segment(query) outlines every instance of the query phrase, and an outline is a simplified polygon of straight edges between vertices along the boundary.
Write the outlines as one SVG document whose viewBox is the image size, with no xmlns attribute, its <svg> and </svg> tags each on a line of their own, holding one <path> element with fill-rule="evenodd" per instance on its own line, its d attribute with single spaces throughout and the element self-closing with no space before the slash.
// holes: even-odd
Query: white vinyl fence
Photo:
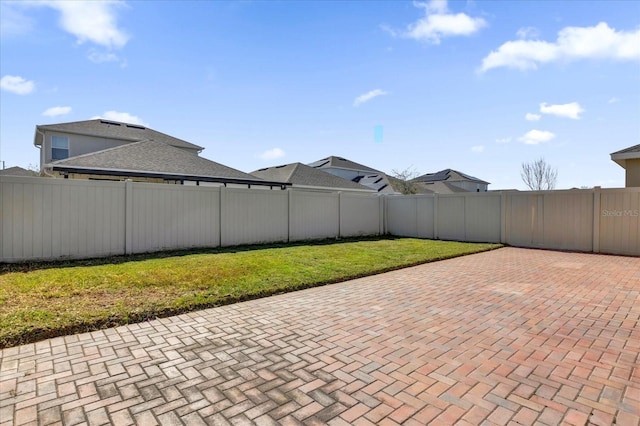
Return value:
<svg viewBox="0 0 640 426">
<path fill-rule="evenodd" d="M 510 191 L 506 192 L 471 193 L 438 195 L 391 196 L 387 198 L 387 230 L 391 235 L 475 242 L 500 242 L 514 246 L 618 254 L 640 256 L 640 188 L 606 189 L 527 192 Z"/>
<path fill-rule="evenodd" d="M 367 195 L 290 190 L 289 191 L 187 186 L 162 184 L 76 180 L 1 176 L 0 181 L 0 262 L 9 262 L 48 259 L 85 258 L 183 248 L 228 246 L 383 234 L 383 199 L 375 195 Z"/>
<path fill-rule="evenodd" d="M 294 190 L 261 190 L 124 182 L 115 182 L 0 176 L 0 262 L 72 258 L 85 258 L 183 248 L 211 247 L 385 234 L 423 238 L 477 242 L 499 242 L 516 246 L 634 255 L 640 255 L 640 188 L 528 192 L 501 192 L 403 196 L 391 196 Z"/>
</svg>

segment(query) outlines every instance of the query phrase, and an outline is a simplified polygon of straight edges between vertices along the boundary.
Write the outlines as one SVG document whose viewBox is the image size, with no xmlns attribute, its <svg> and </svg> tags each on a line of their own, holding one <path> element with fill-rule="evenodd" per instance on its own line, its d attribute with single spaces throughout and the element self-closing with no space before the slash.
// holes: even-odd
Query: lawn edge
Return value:
<svg viewBox="0 0 640 426">
<path fill-rule="evenodd" d="M 304 283 L 283 289 L 276 289 L 246 294 L 239 296 L 226 296 L 214 302 L 206 303 L 200 303 L 178 308 L 169 307 L 129 313 L 125 316 L 121 315 L 113 315 L 104 319 L 48 329 L 39 328 L 2 337 L 0 341 L 0 350 L 53 338 L 90 332 L 169 317 L 212 308 L 224 306 L 307 289 L 345 282 L 352 280 L 431 263 L 505 248 L 505 244 L 489 243 L 498 245 L 467 253 L 459 253 L 448 255 L 443 255 L 432 259 L 384 268 L 367 273 L 348 275 L 337 279 L 308 283 Z"/>
</svg>

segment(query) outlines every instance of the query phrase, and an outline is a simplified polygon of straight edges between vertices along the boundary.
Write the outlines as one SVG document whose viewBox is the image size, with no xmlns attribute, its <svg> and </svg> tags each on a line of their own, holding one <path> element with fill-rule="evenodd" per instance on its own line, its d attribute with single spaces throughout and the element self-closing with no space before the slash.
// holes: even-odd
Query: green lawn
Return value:
<svg viewBox="0 0 640 426">
<path fill-rule="evenodd" d="M 99 260 L 25 265 L 0 265 L 0 348 L 31 342 L 51 337 L 109 327 L 209 307 L 350 279 L 408 266 L 496 248 L 501 245 L 449 242 L 404 238 L 314 243 L 300 245 L 259 246 L 112 258 Z"/>
</svg>

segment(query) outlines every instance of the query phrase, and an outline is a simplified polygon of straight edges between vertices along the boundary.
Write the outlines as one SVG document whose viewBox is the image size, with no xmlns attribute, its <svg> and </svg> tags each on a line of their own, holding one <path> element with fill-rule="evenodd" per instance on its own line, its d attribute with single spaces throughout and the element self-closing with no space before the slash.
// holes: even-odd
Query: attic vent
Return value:
<svg viewBox="0 0 640 426">
<path fill-rule="evenodd" d="M 143 130 L 147 129 L 143 126 L 128 124 L 127 123 L 126 127 L 131 128 Z"/>
<path fill-rule="evenodd" d="M 274 167 L 277 169 L 278 168 L 282 168 L 287 166 L 285 165 L 282 165 Z"/>
<path fill-rule="evenodd" d="M 269 168 L 263 168 L 261 169 L 257 170 L 259 171 L 264 171 L 268 169 Z"/>
<path fill-rule="evenodd" d="M 115 122 L 104 120 L 100 120 L 100 123 L 110 125 L 117 126 L 121 126 L 121 124 L 117 122 Z"/>
<path fill-rule="evenodd" d="M 383 180 L 382 179 L 382 178 L 381 177 L 372 183 L 376 184 L 378 183 Z"/>
<path fill-rule="evenodd" d="M 382 191 L 384 189 L 389 185 L 386 184 L 384 185 L 378 189 L 378 192 Z"/>
</svg>

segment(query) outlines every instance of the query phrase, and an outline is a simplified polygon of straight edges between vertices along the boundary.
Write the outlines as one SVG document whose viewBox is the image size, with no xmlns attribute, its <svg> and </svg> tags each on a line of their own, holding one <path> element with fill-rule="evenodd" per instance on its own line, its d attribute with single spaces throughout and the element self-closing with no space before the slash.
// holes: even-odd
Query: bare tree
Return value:
<svg viewBox="0 0 640 426">
<path fill-rule="evenodd" d="M 416 194 L 418 189 L 415 182 L 412 181 L 420 174 L 412 166 L 400 171 L 396 170 L 392 170 L 392 175 L 395 180 L 393 183 L 394 188 L 400 192 L 405 195 Z"/>
<path fill-rule="evenodd" d="M 557 179 L 557 169 L 551 167 L 542 157 L 530 163 L 522 163 L 521 176 L 525 184 L 532 190 L 551 190 L 555 188 Z"/>
</svg>

